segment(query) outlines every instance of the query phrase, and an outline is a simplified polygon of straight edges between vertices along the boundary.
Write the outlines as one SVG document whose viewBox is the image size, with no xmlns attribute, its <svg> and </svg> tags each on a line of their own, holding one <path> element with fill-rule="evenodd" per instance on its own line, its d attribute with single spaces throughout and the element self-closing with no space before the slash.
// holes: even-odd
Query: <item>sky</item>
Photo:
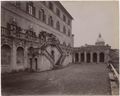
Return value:
<svg viewBox="0 0 120 96">
<path fill-rule="evenodd" d="M 61 1 L 62 4 L 65 8 L 72 16 L 74 18 L 72 22 L 72 32 L 74 35 L 74 45 L 75 47 L 79 47 L 85 45 L 85 44 L 94 45 L 97 39 L 99 34 L 101 34 L 103 39 L 104 39 L 105 43 L 110 45 L 113 48 L 119 48 L 119 14 L 119 3 L 116 1 L 112 2 L 114 1 Z"/>
</svg>

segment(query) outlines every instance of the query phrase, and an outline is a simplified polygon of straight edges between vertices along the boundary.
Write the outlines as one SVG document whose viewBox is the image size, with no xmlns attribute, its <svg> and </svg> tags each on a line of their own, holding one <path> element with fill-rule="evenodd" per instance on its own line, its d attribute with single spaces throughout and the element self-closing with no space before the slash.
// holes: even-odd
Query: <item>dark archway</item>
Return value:
<svg viewBox="0 0 120 96">
<path fill-rule="evenodd" d="M 37 71 L 38 67 L 38 63 L 36 62 L 38 62 L 36 57 L 35 60 L 35 68 Z"/>
<path fill-rule="evenodd" d="M 93 62 L 97 62 L 97 53 L 93 53 Z"/>
<path fill-rule="evenodd" d="M 87 53 L 87 63 L 90 63 L 90 57 L 91 59 L 90 54 L 90 53 Z"/>
<path fill-rule="evenodd" d="M 104 57 L 105 57 L 103 52 L 102 51 L 99 55 L 100 59 L 100 62 L 104 62 Z"/>
<path fill-rule="evenodd" d="M 11 50 L 10 46 L 6 45 L 3 45 L 1 48 L 1 64 L 4 65 L 10 65 L 11 63 Z"/>
<path fill-rule="evenodd" d="M 75 53 L 75 62 L 79 62 L 79 54 L 77 53 Z"/>
<path fill-rule="evenodd" d="M 22 47 L 18 47 L 17 50 L 17 64 L 20 65 L 24 65 L 24 49 Z"/>
<path fill-rule="evenodd" d="M 81 53 L 81 62 L 84 62 L 84 53 Z"/>
</svg>

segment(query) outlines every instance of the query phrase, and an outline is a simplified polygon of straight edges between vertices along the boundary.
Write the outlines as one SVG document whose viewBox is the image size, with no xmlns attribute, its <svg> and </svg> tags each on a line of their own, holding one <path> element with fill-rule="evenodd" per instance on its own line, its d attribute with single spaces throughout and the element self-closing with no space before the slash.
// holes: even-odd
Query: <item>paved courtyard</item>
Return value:
<svg viewBox="0 0 120 96">
<path fill-rule="evenodd" d="M 46 95 L 50 94 L 50 95 L 54 94 L 55 95 L 93 95 L 109 95 L 110 93 L 110 86 L 109 82 L 107 69 L 105 64 L 73 64 L 75 65 L 71 65 L 62 69 L 50 71 L 43 72 L 37 73 L 26 73 L 28 72 L 20 73 L 8 74 L 3 76 L 2 74 L 2 94 L 11 95 L 9 94 L 20 95 L 40 95 L 38 94 L 44 95 L 42 94 Z"/>
</svg>

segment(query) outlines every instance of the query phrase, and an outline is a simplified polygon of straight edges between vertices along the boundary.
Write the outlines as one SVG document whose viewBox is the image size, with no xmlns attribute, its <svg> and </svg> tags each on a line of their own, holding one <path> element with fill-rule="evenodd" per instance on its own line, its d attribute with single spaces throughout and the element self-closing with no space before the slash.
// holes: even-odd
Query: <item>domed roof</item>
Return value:
<svg viewBox="0 0 120 96">
<path fill-rule="evenodd" d="M 100 33 L 97 39 L 97 42 L 104 42 L 103 38 L 102 37 Z"/>
</svg>

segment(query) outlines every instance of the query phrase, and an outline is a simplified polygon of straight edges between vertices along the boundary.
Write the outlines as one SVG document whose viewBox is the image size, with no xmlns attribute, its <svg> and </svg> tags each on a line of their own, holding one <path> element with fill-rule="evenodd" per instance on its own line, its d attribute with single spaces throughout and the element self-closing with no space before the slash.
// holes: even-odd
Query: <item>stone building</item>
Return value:
<svg viewBox="0 0 120 96">
<path fill-rule="evenodd" d="M 72 22 L 73 18 L 61 4 L 59 1 L 33 1 L 35 2 L 29 1 L 2 1 L 1 4 L 1 64 L 2 72 L 9 72 L 13 71 L 26 70 L 26 69 L 30 70 L 39 71 L 43 71 L 53 69 L 57 67 L 64 66 L 72 62 L 72 50 L 71 50 L 74 44 L 73 43 L 74 36 L 71 31 L 72 31 Z"/>
<path fill-rule="evenodd" d="M 110 55 L 109 57 L 110 53 L 110 51 L 111 47 L 107 44 L 105 46 L 105 43 L 100 33 L 97 40 L 95 43 L 95 45 L 89 45 L 85 44 L 87 45 L 81 47 L 77 47 L 73 49 L 73 61 L 72 59 L 73 63 L 108 63 L 110 59 Z"/>
</svg>

